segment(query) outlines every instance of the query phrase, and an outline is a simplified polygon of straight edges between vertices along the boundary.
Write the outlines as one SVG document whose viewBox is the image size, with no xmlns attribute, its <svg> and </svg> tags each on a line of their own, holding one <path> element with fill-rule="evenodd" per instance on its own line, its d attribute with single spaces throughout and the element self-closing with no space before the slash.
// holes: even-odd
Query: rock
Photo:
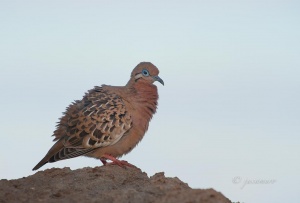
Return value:
<svg viewBox="0 0 300 203">
<path fill-rule="evenodd" d="M 146 173 L 137 168 L 122 168 L 118 166 L 101 166 L 101 167 L 77 169 L 78 170 L 71 170 L 67 168 L 60 169 L 56 168 L 48 169 L 44 171 L 40 171 L 31 176 L 14 180 L 0 180 L 0 203 L 19 202 L 51 202 L 55 203 L 64 202 L 79 202 L 109 203 L 107 202 L 124 203 L 161 203 L 159 202 L 168 203 L 176 202 L 187 203 L 197 202 L 208 203 L 230 203 L 231 201 L 221 194 L 212 189 L 191 189 L 188 185 L 177 178 L 166 178 L 163 172 L 156 174 L 149 178 Z"/>
</svg>

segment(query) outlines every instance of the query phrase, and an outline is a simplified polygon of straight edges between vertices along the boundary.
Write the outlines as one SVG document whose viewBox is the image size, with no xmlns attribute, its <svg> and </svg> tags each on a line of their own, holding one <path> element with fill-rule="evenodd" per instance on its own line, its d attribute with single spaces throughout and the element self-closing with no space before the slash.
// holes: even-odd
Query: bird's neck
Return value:
<svg viewBox="0 0 300 203">
<path fill-rule="evenodd" d="M 134 101 L 133 101 L 135 104 L 137 108 L 141 108 L 142 109 L 146 112 L 152 117 L 152 116 L 156 111 L 157 107 L 158 95 L 157 88 L 155 85 L 146 83 L 140 84 L 136 83 L 136 84 L 132 86 L 131 90 Z"/>
<path fill-rule="evenodd" d="M 132 106 L 130 107 L 137 111 L 143 114 L 143 117 L 149 122 L 154 114 L 155 114 L 157 107 L 158 95 L 157 88 L 155 85 L 148 83 L 140 81 L 137 82 L 131 79 L 127 84 L 126 86 L 125 86 L 129 93 L 128 96 L 129 96 L 127 99 Z"/>
<path fill-rule="evenodd" d="M 151 119 L 157 108 L 158 95 L 157 88 L 155 85 L 147 83 L 143 83 L 131 81 L 129 81 L 127 85 L 122 87 L 110 86 L 105 86 L 105 89 L 111 90 L 120 96 L 125 100 L 126 106 L 135 111 L 142 113 L 144 118 L 149 121 Z"/>
<path fill-rule="evenodd" d="M 133 114 L 132 117 L 133 120 L 136 125 L 141 127 L 140 132 L 141 130 L 141 132 L 137 134 L 145 135 L 143 134 L 147 131 L 149 124 L 149 122 L 152 118 L 156 111 L 157 107 L 158 95 L 156 86 L 152 84 L 141 84 L 143 85 L 138 84 L 133 86 L 128 89 L 130 92 L 130 97 L 128 98 L 132 109 L 140 116 L 136 117 Z"/>
</svg>

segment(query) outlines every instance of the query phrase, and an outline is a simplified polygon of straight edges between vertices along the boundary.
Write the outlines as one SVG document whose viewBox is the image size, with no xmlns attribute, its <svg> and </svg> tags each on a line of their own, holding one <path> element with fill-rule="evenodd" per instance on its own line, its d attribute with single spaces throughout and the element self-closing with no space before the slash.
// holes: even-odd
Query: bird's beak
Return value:
<svg viewBox="0 0 300 203">
<path fill-rule="evenodd" d="M 153 80 L 156 81 L 160 82 L 163 86 L 164 85 L 164 81 L 158 76 L 153 76 Z"/>
</svg>

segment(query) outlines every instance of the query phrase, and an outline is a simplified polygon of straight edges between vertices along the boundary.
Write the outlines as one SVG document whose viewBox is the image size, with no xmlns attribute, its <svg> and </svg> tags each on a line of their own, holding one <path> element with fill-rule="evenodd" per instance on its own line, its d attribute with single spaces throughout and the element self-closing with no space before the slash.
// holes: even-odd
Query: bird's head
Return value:
<svg viewBox="0 0 300 203">
<path fill-rule="evenodd" d="M 151 63 L 149 62 L 141 62 L 134 68 L 131 74 L 131 81 L 134 81 L 134 83 L 146 83 L 151 84 L 155 82 L 156 81 L 160 82 L 163 86 L 164 85 L 164 81 L 158 76 L 159 72 L 158 68 Z"/>
</svg>

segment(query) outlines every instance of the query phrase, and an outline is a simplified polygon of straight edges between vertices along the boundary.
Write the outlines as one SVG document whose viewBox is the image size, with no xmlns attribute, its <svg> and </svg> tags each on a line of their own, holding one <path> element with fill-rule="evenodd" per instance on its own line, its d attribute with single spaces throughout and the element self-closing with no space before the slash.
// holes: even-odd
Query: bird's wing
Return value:
<svg viewBox="0 0 300 203">
<path fill-rule="evenodd" d="M 48 162 L 54 162 L 60 160 L 67 159 L 83 155 L 91 152 L 97 148 L 108 146 L 117 143 L 122 137 L 132 126 L 132 119 L 130 114 L 126 109 L 125 105 L 121 98 L 116 94 L 104 90 L 100 87 L 95 87 L 86 94 L 81 101 L 76 101 L 68 107 L 64 115 L 60 120 L 54 133 L 55 138 L 54 141 L 57 141 L 42 160 L 32 169 L 35 170 L 39 168 Z"/>
<path fill-rule="evenodd" d="M 119 141 L 126 131 L 130 129 L 132 124 L 132 120 L 129 112 L 127 111 L 124 103 L 118 95 L 105 91 L 100 87 L 96 87 L 88 92 L 80 103 L 76 104 L 78 108 L 69 108 L 65 114 L 66 118 L 62 118 L 61 122 L 58 126 L 58 130 L 60 126 L 64 129 L 65 135 L 63 136 L 65 140 L 64 145 L 65 148 L 71 148 L 84 150 L 97 148 L 112 145 Z"/>
</svg>

